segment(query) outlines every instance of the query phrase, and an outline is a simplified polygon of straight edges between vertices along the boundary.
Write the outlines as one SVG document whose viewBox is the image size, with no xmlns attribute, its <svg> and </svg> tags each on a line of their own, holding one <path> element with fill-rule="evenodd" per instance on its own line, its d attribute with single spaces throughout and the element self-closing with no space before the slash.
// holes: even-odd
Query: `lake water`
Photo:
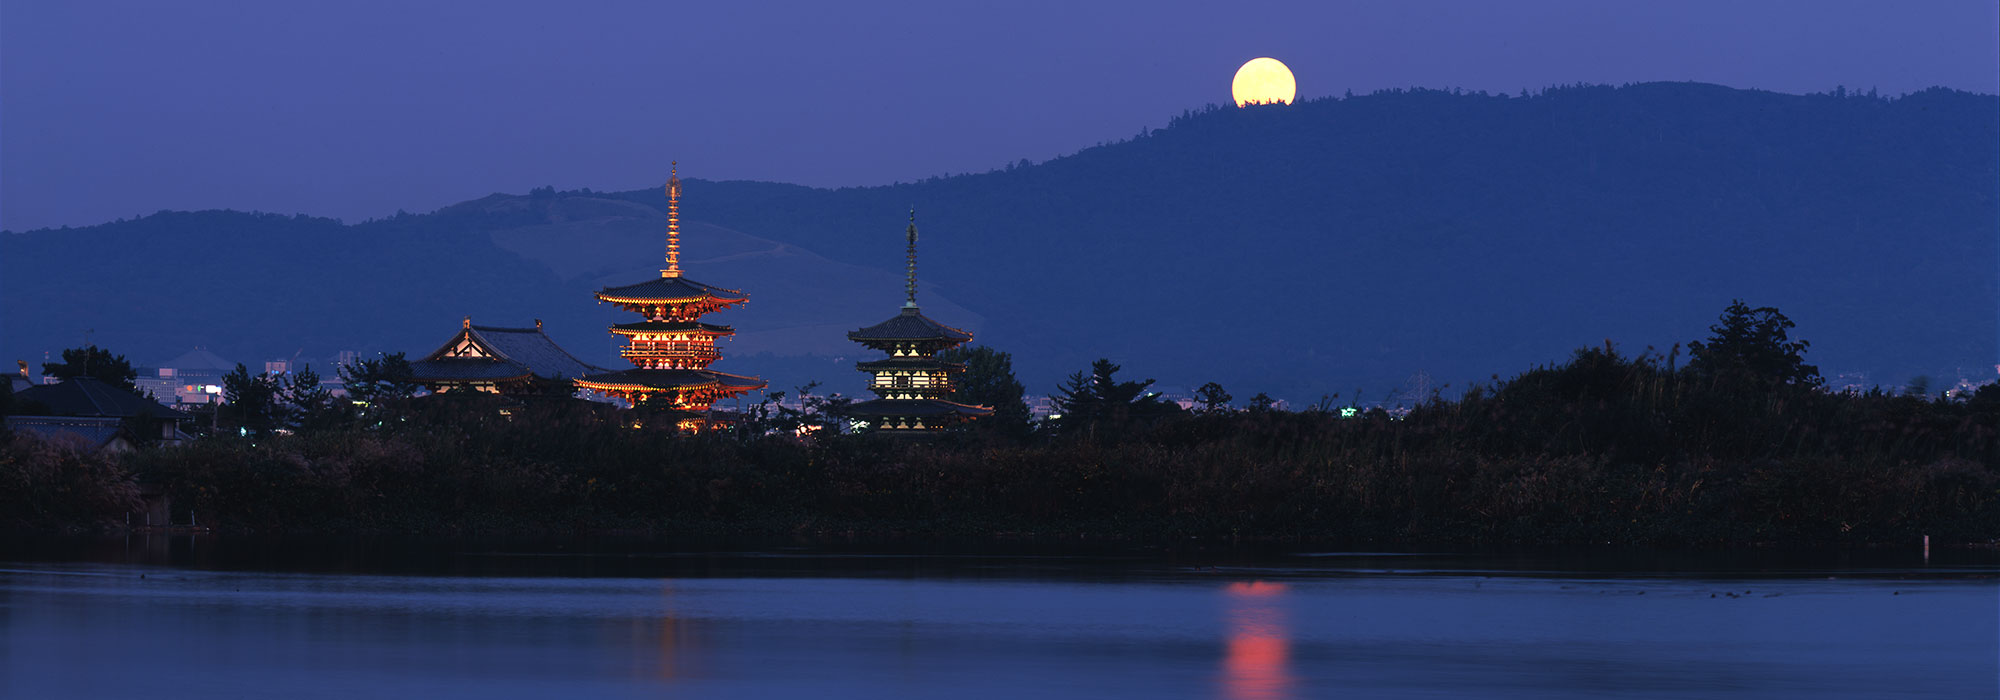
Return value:
<svg viewBox="0 0 2000 700">
<path fill-rule="evenodd" d="M 0 694 L 8 698 L 425 698 L 1072 697 L 1218 698 L 1995 697 L 2000 691 L 2000 560 L 1991 552 L 1826 554 L 1460 553 L 1033 547 L 692 547 L 662 543 L 536 545 L 259 542 L 157 537 L 9 546 L 0 550 Z"/>
</svg>

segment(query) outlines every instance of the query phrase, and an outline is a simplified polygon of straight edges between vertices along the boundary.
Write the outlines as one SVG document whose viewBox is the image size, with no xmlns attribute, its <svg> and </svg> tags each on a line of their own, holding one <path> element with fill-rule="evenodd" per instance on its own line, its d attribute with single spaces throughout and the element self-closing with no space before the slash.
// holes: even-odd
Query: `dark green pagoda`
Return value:
<svg viewBox="0 0 2000 700">
<path fill-rule="evenodd" d="M 888 354 L 888 358 L 856 364 L 858 369 L 871 375 L 870 389 L 878 398 L 851 404 L 843 411 L 857 429 L 889 434 L 917 436 L 933 434 L 951 426 L 992 414 L 992 408 L 958 403 L 951 400 L 965 365 L 937 359 L 936 353 L 973 340 L 971 333 L 936 322 L 922 314 L 916 302 L 916 244 L 918 235 L 912 209 L 908 233 L 906 301 L 897 315 L 885 321 L 847 334 L 848 339 Z"/>
</svg>

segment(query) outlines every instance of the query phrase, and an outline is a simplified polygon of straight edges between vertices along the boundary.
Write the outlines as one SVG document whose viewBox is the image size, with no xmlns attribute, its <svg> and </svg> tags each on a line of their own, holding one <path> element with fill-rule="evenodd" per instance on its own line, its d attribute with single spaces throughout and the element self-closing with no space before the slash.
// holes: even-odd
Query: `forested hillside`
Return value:
<svg viewBox="0 0 2000 700">
<path fill-rule="evenodd" d="M 753 304 L 723 320 L 742 331 L 731 357 L 840 353 L 840 332 L 894 312 L 906 209 L 918 208 L 927 314 L 978 328 L 980 341 L 1008 350 L 1034 393 L 1102 355 L 1169 386 L 1219 381 L 1241 396 L 1261 391 L 1296 400 L 1362 388 L 1375 399 L 1417 372 L 1460 385 L 1614 340 L 1630 351 L 1698 338 L 1731 298 L 1783 308 L 1825 372 L 1869 371 L 1880 382 L 1995 363 L 2000 272 L 2000 98 L 1939 89 L 1893 99 L 1851 94 L 1795 96 L 1690 83 L 1567 88 L 1515 96 L 1400 90 L 1279 107 L 1190 111 L 1162 128 L 1046 162 L 888 186 L 826 190 L 768 183 L 686 181 L 690 277 L 750 292 Z M 495 321 L 540 318 L 588 358 L 607 363 L 609 310 L 589 302 L 589 289 L 655 268 L 664 197 L 653 187 L 622 193 L 536 191 L 348 226 L 330 220 L 209 212 L 2 236 L 5 351 L 21 358 L 75 343 L 91 328 L 97 342 L 148 359 L 201 343 L 256 357 L 352 349 L 429 351 L 464 314 Z M 835 391 L 860 385 L 829 360 L 823 377 Z"/>
</svg>

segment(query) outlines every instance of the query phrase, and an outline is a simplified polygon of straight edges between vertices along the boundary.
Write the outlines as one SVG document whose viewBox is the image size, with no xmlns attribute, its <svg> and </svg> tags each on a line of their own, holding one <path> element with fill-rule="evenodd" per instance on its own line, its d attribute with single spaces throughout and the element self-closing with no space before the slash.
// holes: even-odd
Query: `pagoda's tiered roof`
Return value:
<svg viewBox="0 0 2000 700">
<path fill-rule="evenodd" d="M 963 371 L 965 367 L 964 363 L 950 362 L 926 356 L 904 356 L 857 363 L 857 369 L 871 372 L 880 370 L 889 371 L 900 369 L 915 369 L 957 371 Z"/>
<path fill-rule="evenodd" d="M 932 418 L 944 416 L 955 416 L 972 418 L 988 416 L 994 412 L 991 408 L 958 403 L 939 399 L 875 399 L 849 404 L 843 411 L 849 415 L 873 417 L 899 417 Z"/>
<path fill-rule="evenodd" d="M 597 298 L 606 302 L 626 304 L 685 304 L 705 300 L 713 300 L 724 305 L 748 301 L 746 296 L 740 291 L 713 286 L 678 276 L 664 276 L 637 284 L 605 288 L 596 293 Z"/>
<path fill-rule="evenodd" d="M 730 326 L 689 321 L 642 321 L 642 322 L 615 324 L 611 326 L 612 332 L 622 334 L 645 333 L 693 333 L 698 332 L 719 335 L 733 335 L 734 331 Z"/>
<path fill-rule="evenodd" d="M 973 336 L 969 332 L 942 324 L 922 315 L 917 307 L 905 306 L 898 315 L 875 325 L 849 332 L 846 337 L 855 342 L 883 341 L 942 340 L 957 343 L 970 341 Z"/>
<path fill-rule="evenodd" d="M 764 387 L 768 384 L 760 379 L 710 370 L 676 369 L 640 369 L 636 368 L 587 376 L 578 380 L 578 385 L 601 391 L 643 392 L 649 390 L 692 390 L 710 387 L 745 391 Z"/>
</svg>

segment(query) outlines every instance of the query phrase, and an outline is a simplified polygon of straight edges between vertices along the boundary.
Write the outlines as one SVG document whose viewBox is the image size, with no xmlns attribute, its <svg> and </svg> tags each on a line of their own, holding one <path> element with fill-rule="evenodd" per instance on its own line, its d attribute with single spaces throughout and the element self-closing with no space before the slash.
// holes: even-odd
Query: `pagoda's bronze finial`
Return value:
<svg viewBox="0 0 2000 700">
<path fill-rule="evenodd" d="M 915 213 L 913 205 L 910 211 L 910 222 L 907 229 L 907 264 L 906 299 L 905 308 L 917 308 L 916 299 L 917 288 L 916 277 L 916 245 L 918 238 L 918 232 L 915 222 Z"/>
<path fill-rule="evenodd" d="M 680 277 L 679 258 L 679 236 L 678 203 L 681 186 L 677 174 L 677 161 L 672 161 L 670 169 L 670 178 L 666 187 L 666 193 L 669 200 L 668 223 L 668 233 L 666 253 L 667 268 L 661 271 L 664 278 Z"/>
</svg>

